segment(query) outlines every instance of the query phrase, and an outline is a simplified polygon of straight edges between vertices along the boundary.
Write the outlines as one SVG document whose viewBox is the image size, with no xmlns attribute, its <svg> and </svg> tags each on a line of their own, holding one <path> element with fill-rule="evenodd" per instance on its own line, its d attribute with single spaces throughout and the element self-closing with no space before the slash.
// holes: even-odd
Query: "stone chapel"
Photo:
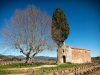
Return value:
<svg viewBox="0 0 100 75">
<path fill-rule="evenodd" d="M 91 59 L 90 50 L 88 50 L 80 48 L 72 47 L 68 46 L 64 43 L 59 49 L 58 47 L 57 54 L 57 63 L 91 63 Z"/>
</svg>

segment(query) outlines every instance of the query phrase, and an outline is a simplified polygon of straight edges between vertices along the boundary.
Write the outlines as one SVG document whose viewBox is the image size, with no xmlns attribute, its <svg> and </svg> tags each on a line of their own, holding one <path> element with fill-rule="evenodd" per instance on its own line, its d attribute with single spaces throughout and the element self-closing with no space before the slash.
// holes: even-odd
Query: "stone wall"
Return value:
<svg viewBox="0 0 100 75">
<path fill-rule="evenodd" d="M 59 47 L 57 51 L 58 51 L 57 54 L 57 62 L 60 63 L 68 63 L 66 62 L 70 63 L 68 62 L 73 63 L 90 63 L 91 61 L 91 59 L 90 50 L 87 50 L 80 48 L 71 47 L 64 44 L 60 47 Z"/>
<path fill-rule="evenodd" d="M 79 48 L 71 48 L 72 50 L 72 63 L 90 63 L 91 61 L 90 51 L 88 50 L 83 49 Z"/>
<path fill-rule="evenodd" d="M 72 61 L 72 51 L 70 47 L 65 45 L 63 45 L 59 48 L 58 49 L 57 55 L 58 61 L 56 62 L 61 63 L 65 63 L 70 62 Z M 65 59 L 65 62 L 64 61 L 64 60 Z M 66 58 L 64 58 L 63 57 L 64 57 Z"/>
</svg>

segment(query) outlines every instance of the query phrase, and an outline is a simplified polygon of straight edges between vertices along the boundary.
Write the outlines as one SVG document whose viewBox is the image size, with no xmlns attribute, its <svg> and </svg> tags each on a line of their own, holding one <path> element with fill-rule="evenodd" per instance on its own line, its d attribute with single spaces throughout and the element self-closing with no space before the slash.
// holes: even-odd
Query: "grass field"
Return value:
<svg viewBox="0 0 100 75">
<path fill-rule="evenodd" d="M 4 70 L 0 69 L 0 75 L 12 74 L 20 72 L 17 70 Z"/>
<path fill-rule="evenodd" d="M 60 71 L 61 69 L 61 71 L 65 69 L 73 68 L 74 67 L 78 67 L 83 65 L 85 64 L 59 64 L 55 67 L 44 67 L 37 70 L 35 70 L 35 75 L 39 75 L 39 74 L 43 75 L 47 75 L 48 73 L 55 72 L 59 70 Z"/>
<path fill-rule="evenodd" d="M 68 69 L 76 67 L 79 67 L 87 64 L 58 64 L 54 63 L 48 64 L 39 63 L 37 64 L 30 65 L 32 64 L 29 65 L 25 64 L 17 64 L 2 66 L 0 66 L 0 75 L 13 74 L 18 74 L 23 73 L 27 73 L 27 75 L 30 75 L 34 70 L 34 75 L 40 75 L 38 74 L 44 75 L 44 73 L 47 74 L 51 72 L 54 72 L 60 70 Z M 43 65 L 50 65 L 48 66 L 53 65 L 58 65 L 55 67 L 44 67 L 36 69 L 31 69 L 34 67 L 38 67 Z M 26 70 L 22 70 L 25 68 L 29 68 Z M 15 68 L 17 69 L 14 69 Z M 24 75 L 25 74 L 23 74 L 23 75 Z"/>
<path fill-rule="evenodd" d="M 20 72 L 20 70 L 18 69 L 23 68 L 27 68 L 31 69 L 33 67 L 37 67 L 42 65 L 46 65 L 44 64 L 42 63 L 35 64 L 31 65 L 33 64 L 28 64 L 28 65 L 24 63 L 25 64 L 23 64 L 19 63 L 21 64 L 17 64 L 7 65 L 1 65 L 0 68 L 0 75 L 12 74 L 16 74 Z M 49 65 L 57 65 L 55 64 L 57 63 L 52 63 L 50 64 Z M 12 70 L 14 68 L 17 68 L 17 70 Z M 10 70 L 8 69 L 12 69 Z M 48 65 L 48 64 L 46 64 L 47 65 Z M 30 72 L 31 72 L 31 71 L 30 70 Z"/>
<path fill-rule="evenodd" d="M 28 65 L 24 63 L 24 64 L 19 63 L 19 64 L 6 65 L 5 66 L 3 65 L 0 66 L 0 69 L 11 68 L 23 68 L 30 67 L 34 67 L 44 65 L 42 63 L 38 64 L 32 64 L 34 65 L 30 64 Z"/>
<path fill-rule="evenodd" d="M 5 66 L 3 65 L 0 66 L 0 75 L 12 74 L 16 73 L 15 74 L 19 73 L 20 69 L 19 71 L 19 68 L 28 68 L 35 67 L 43 65 L 44 64 L 35 64 L 33 65 L 29 64 L 31 65 L 24 64 L 20 64 L 22 63 L 18 64 L 6 65 Z M 12 69 L 10 68 L 18 68 L 18 70 L 9 70 L 7 69 Z"/>
<path fill-rule="evenodd" d="M 48 67 L 41 68 L 41 70 L 49 70 L 52 69 L 50 70 L 55 69 L 61 69 L 70 68 L 83 65 L 85 64 L 60 64 L 58 65 L 57 66 L 57 67 L 48 68 Z"/>
<path fill-rule="evenodd" d="M 10 65 L 0 66 L 0 75 L 4 75 L 9 74 L 19 73 L 19 69 L 17 70 L 10 70 L 8 69 L 15 68 L 26 68 L 37 67 L 43 65 L 45 65 L 41 63 L 39 64 L 35 64 L 31 65 L 30 63 L 30 65 L 24 64 L 16 64 Z M 74 66 L 78 66 L 80 64 L 62 64 L 58 65 L 55 63 L 51 63 L 53 64 L 45 64 L 48 65 L 57 65 L 57 67 L 50 67 L 52 68 L 48 67 L 44 67 L 37 70 L 41 72 L 42 71 L 46 71 L 47 72 L 51 70 L 61 69 L 65 68 L 69 68 Z"/>
</svg>

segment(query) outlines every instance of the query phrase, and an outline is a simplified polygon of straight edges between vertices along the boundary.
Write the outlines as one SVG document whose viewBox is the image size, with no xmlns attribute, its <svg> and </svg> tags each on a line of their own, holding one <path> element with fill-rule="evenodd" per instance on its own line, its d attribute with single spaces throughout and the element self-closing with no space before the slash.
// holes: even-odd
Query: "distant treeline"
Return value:
<svg viewBox="0 0 100 75">
<path fill-rule="evenodd" d="M 93 57 L 91 58 L 92 62 L 100 62 L 100 56 L 96 56 L 98 57 Z"/>
<path fill-rule="evenodd" d="M 98 57 L 92 57 L 92 59 L 100 60 L 100 56 L 96 56 Z"/>
<path fill-rule="evenodd" d="M 4 56 L 3 61 L 21 61 L 21 59 L 17 57 L 11 57 L 13 58 L 7 57 L 5 57 Z"/>
</svg>

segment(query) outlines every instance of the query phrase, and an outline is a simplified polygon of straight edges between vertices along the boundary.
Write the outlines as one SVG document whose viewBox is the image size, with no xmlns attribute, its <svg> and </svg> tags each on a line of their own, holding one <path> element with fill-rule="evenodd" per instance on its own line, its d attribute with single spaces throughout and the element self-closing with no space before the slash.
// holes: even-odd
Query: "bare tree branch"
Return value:
<svg viewBox="0 0 100 75">
<path fill-rule="evenodd" d="M 28 63 L 30 59 L 40 52 L 44 51 L 45 50 L 53 50 L 54 47 L 52 46 L 55 46 L 53 40 L 51 38 L 51 21 L 52 21 L 50 17 L 46 12 L 42 12 L 38 9 L 32 5 L 33 6 L 29 5 L 26 9 L 27 10 L 16 10 L 13 16 L 9 22 L 7 22 L 7 26 L 6 28 L 2 30 L 2 37 L 4 40 L 4 42 L 2 43 L 7 44 L 4 46 L 9 47 L 13 48 L 12 49 L 14 48 L 18 50 L 20 50 L 20 52 L 22 52 L 25 56 L 26 54 L 27 63 Z"/>
</svg>

